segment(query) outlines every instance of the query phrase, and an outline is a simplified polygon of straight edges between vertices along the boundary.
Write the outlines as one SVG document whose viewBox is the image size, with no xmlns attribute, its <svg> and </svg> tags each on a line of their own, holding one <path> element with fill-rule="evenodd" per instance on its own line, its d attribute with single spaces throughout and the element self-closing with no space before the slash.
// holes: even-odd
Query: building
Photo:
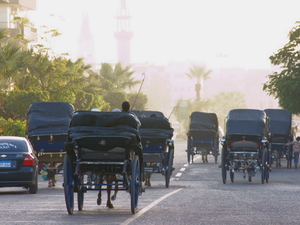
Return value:
<svg viewBox="0 0 300 225">
<path fill-rule="evenodd" d="M 84 14 L 83 17 L 81 30 L 79 40 L 78 38 L 78 42 L 77 49 L 78 47 L 77 57 L 80 58 L 84 58 L 84 62 L 93 66 L 94 68 L 96 64 L 95 55 L 94 39 L 91 32 L 90 27 L 88 14 Z"/>
<path fill-rule="evenodd" d="M 34 26 L 33 24 L 27 22 L 26 19 L 28 19 L 27 14 L 28 10 L 36 10 L 36 0 L 0 0 L 0 28 L 4 28 L 7 29 L 8 33 L 8 37 L 11 38 L 15 36 L 20 34 L 24 35 L 25 40 L 26 39 L 30 41 L 28 42 L 36 42 L 37 40 L 37 30 Z M 21 18 L 18 20 L 14 19 L 17 17 Z"/>
<path fill-rule="evenodd" d="M 130 64 L 130 41 L 133 35 L 133 34 L 130 30 L 130 18 L 128 9 L 126 7 L 126 0 L 121 0 L 121 9 L 120 7 L 117 17 L 116 15 L 117 23 L 117 30 L 114 34 L 114 35 L 117 40 L 117 50 L 118 62 L 120 62 L 125 65 Z"/>
</svg>

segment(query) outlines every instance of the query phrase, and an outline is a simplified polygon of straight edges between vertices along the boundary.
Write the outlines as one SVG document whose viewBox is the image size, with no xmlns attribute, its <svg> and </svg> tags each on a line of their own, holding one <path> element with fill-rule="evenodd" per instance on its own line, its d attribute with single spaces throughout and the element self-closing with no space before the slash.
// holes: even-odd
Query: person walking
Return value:
<svg viewBox="0 0 300 225">
<path fill-rule="evenodd" d="M 291 145 L 293 145 L 294 162 L 294 165 L 297 170 L 299 158 L 300 144 L 300 139 L 299 135 L 296 139 L 296 141 L 291 141 L 293 142 L 286 143 L 286 146 Z"/>
</svg>

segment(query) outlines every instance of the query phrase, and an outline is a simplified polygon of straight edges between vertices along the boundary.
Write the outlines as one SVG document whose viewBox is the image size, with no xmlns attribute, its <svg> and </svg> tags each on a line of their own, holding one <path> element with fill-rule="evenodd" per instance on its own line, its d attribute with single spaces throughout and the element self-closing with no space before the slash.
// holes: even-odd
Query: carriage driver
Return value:
<svg viewBox="0 0 300 225">
<path fill-rule="evenodd" d="M 141 124 L 140 120 L 138 118 L 134 113 L 129 111 L 130 109 L 130 103 L 128 101 L 124 101 L 122 104 L 122 112 L 127 112 L 131 114 L 135 119 L 137 123 L 137 128 L 140 128 Z"/>
</svg>

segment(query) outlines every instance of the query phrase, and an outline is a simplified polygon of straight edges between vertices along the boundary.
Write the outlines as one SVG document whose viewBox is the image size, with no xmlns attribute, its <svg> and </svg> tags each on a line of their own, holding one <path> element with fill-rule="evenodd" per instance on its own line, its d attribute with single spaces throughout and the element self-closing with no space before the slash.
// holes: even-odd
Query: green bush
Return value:
<svg viewBox="0 0 300 225">
<path fill-rule="evenodd" d="M 6 120 L 2 118 L 0 118 L 0 135 L 3 136 L 19 136 L 23 137 L 25 136 L 26 128 L 26 121 L 24 120 L 14 120 L 10 119 Z"/>
</svg>

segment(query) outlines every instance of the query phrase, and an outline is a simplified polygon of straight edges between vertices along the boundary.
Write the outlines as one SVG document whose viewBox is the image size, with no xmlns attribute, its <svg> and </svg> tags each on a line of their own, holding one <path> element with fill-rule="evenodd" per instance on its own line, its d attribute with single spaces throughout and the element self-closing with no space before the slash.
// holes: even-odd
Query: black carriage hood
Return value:
<svg viewBox="0 0 300 225">
<path fill-rule="evenodd" d="M 146 117 L 144 118 L 139 118 L 141 122 L 141 126 L 139 130 L 140 132 L 141 138 L 142 138 L 146 136 L 160 137 L 164 138 L 163 137 L 171 139 L 173 137 L 173 133 L 174 129 L 171 126 L 167 118 L 157 117 Z"/>
<path fill-rule="evenodd" d="M 218 131 L 218 119 L 216 114 L 215 113 L 197 112 L 192 112 L 191 116 L 190 117 L 189 131 L 199 131 L 217 133 Z"/>
<path fill-rule="evenodd" d="M 226 135 L 252 135 L 265 136 L 266 134 L 266 115 L 264 111 L 263 110 L 249 109 L 234 109 L 229 112 L 227 117 L 226 128 Z"/>
<path fill-rule="evenodd" d="M 292 115 L 290 111 L 289 110 L 279 109 L 266 109 L 264 110 L 268 118 L 268 121 L 267 132 L 273 134 L 280 134 L 289 135 L 291 132 L 292 119 Z"/>
<path fill-rule="evenodd" d="M 73 115 L 70 122 L 69 131 L 69 135 L 73 138 L 79 138 L 84 136 L 93 135 L 97 136 L 98 135 L 104 135 L 111 134 L 123 136 L 121 134 L 130 133 L 135 135 L 139 135 L 137 127 L 137 122 L 134 117 L 130 113 L 122 112 L 105 112 L 83 111 L 76 111 Z"/>
<path fill-rule="evenodd" d="M 72 104 L 65 102 L 35 102 L 30 105 L 27 115 L 27 128 L 26 133 L 28 136 L 47 135 L 67 135 L 69 123 L 71 118 L 74 111 L 74 108 Z"/>
<path fill-rule="evenodd" d="M 162 112 L 158 111 L 142 110 L 131 110 L 131 112 L 135 114 L 137 117 L 141 118 L 145 117 L 149 117 L 153 114 L 157 115 L 156 116 L 156 117 L 160 117 L 165 118 L 164 114 Z"/>
</svg>

